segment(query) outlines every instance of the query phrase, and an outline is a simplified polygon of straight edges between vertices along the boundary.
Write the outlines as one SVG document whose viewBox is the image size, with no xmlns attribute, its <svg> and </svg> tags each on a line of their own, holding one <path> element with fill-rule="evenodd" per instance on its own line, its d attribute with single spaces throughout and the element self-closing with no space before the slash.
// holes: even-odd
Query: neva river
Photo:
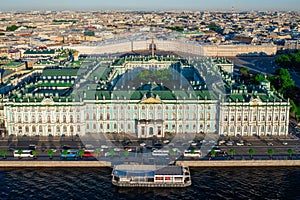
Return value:
<svg viewBox="0 0 300 200">
<path fill-rule="evenodd" d="M 181 199 L 300 199 L 300 168 L 293 168 L 191 168 L 192 182 L 192 187 L 184 188 L 119 188 L 112 186 L 111 182 L 110 169 L 106 168 L 99 169 L 91 168 L 82 168 L 78 169 L 64 168 L 59 169 L 55 168 L 29 169 L 0 169 L 0 200 L 9 199 L 61 199 L 113 199 L 140 199 L 144 200 L 149 199 L 172 199 L 176 200 Z"/>
</svg>

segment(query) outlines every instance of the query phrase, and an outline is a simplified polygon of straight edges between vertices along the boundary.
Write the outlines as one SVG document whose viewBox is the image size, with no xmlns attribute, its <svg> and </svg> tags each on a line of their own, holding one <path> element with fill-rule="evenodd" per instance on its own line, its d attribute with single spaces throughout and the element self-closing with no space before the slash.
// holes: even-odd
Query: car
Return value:
<svg viewBox="0 0 300 200">
<path fill-rule="evenodd" d="M 212 151 L 210 150 L 215 150 L 215 152 L 221 152 L 221 149 L 219 147 L 215 146 L 212 147 L 212 148 L 207 151 L 210 152 Z"/>
<path fill-rule="evenodd" d="M 129 147 L 127 146 L 125 147 L 124 148 L 125 152 L 126 150 L 130 152 L 133 150 Z"/>
<path fill-rule="evenodd" d="M 117 152 L 121 151 L 121 149 L 117 147 L 116 146 L 113 150 L 116 152 Z"/>
<path fill-rule="evenodd" d="M 94 146 L 91 144 L 86 144 L 85 147 L 85 149 L 94 149 Z"/>
<path fill-rule="evenodd" d="M 161 143 L 158 143 L 154 144 L 154 146 L 156 149 L 160 149 L 164 147 L 163 146 Z"/>
<path fill-rule="evenodd" d="M 231 141 L 229 141 L 227 142 L 226 143 L 227 146 L 232 146 L 233 144 L 233 142 Z"/>
<path fill-rule="evenodd" d="M 226 141 L 225 140 L 221 140 L 217 143 L 220 145 L 222 145 L 226 143 Z"/>
<path fill-rule="evenodd" d="M 165 144 L 169 144 L 171 142 L 168 140 L 164 140 L 163 143 Z"/>
<path fill-rule="evenodd" d="M 193 142 L 189 145 L 194 146 L 198 145 L 197 144 L 196 142 Z"/>
<path fill-rule="evenodd" d="M 28 147 L 28 150 L 36 150 L 36 145 L 32 144 L 31 143 Z"/>
<path fill-rule="evenodd" d="M 95 151 L 88 150 L 84 150 L 83 158 L 84 157 L 95 157 L 94 152 Z"/>
<path fill-rule="evenodd" d="M 248 142 L 245 144 L 248 146 L 252 146 L 252 143 Z"/>
<path fill-rule="evenodd" d="M 140 143 L 141 148 L 142 147 L 145 147 L 146 145 L 146 143 L 144 142 L 142 143 Z"/>
<path fill-rule="evenodd" d="M 176 145 L 174 143 L 170 143 L 167 145 L 174 147 Z"/>
<path fill-rule="evenodd" d="M 72 149 L 71 148 L 71 147 L 67 145 L 63 145 L 61 148 L 61 151 L 66 150 Z"/>
<path fill-rule="evenodd" d="M 66 155 L 63 150 L 60 156 L 61 158 L 62 159 L 73 159 L 77 160 L 78 158 L 78 154 L 79 150 L 74 149 L 71 149 L 67 150 Z"/>
<path fill-rule="evenodd" d="M 101 148 L 104 149 L 108 149 L 108 146 L 106 145 L 101 145 Z"/>
<path fill-rule="evenodd" d="M 213 140 L 210 140 L 209 143 L 211 144 L 215 144 L 217 142 Z"/>
<path fill-rule="evenodd" d="M 268 142 L 267 145 L 269 146 L 273 146 L 273 143 L 272 142 Z"/>
<path fill-rule="evenodd" d="M 286 142 L 282 142 L 282 145 L 286 145 L 285 146 L 289 144 Z"/>
<path fill-rule="evenodd" d="M 237 146 L 244 146 L 244 143 L 239 141 L 239 142 L 236 143 Z"/>
</svg>

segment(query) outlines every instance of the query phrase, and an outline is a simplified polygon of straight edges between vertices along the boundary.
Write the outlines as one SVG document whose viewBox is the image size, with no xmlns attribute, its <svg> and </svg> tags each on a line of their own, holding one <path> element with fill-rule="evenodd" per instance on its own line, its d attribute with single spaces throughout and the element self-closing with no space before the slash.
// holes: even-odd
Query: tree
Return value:
<svg viewBox="0 0 300 200">
<path fill-rule="evenodd" d="M 50 150 L 48 150 L 49 159 L 52 159 L 53 157 L 54 152 L 51 148 Z"/>
<path fill-rule="evenodd" d="M 33 150 L 32 153 L 32 154 L 34 157 L 35 160 L 38 153 L 38 151 L 37 150 Z"/>
<path fill-rule="evenodd" d="M 21 155 L 23 152 L 20 148 L 17 153 L 19 155 L 19 159 L 21 159 Z"/>
<path fill-rule="evenodd" d="M 291 79 L 289 71 L 286 69 L 280 68 L 280 69 L 276 71 L 276 76 L 275 74 L 274 80 L 273 82 L 275 87 L 280 93 L 285 94 L 285 91 L 288 87 L 293 86 L 294 86 L 294 81 Z"/>
<path fill-rule="evenodd" d="M 171 148 L 169 152 L 170 156 L 174 156 L 175 155 L 175 151 L 172 149 Z"/>
<path fill-rule="evenodd" d="M 191 151 L 191 154 L 195 154 L 195 149 L 191 149 L 190 153 Z"/>
<path fill-rule="evenodd" d="M 291 160 L 292 158 L 293 153 L 294 155 L 294 150 L 292 149 L 288 149 L 288 153 L 290 157 Z"/>
<path fill-rule="evenodd" d="M 8 150 L 3 150 L 2 149 L 1 154 L 3 157 L 3 159 L 6 159 L 7 151 Z"/>
<path fill-rule="evenodd" d="M 244 76 L 248 76 L 250 71 L 250 69 L 245 67 L 241 67 L 239 70 L 239 73 Z"/>
<path fill-rule="evenodd" d="M 211 157 L 215 157 L 216 153 L 215 149 L 212 149 L 210 153 Z"/>
<path fill-rule="evenodd" d="M 234 158 L 235 153 L 236 153 L 235 149 L 230 149 L 230 153 L 232 158 Z"/>
<path fill-rule="evenodd" d="M 84 149 L 83 151 L 82 149 L 78 151 L 78 154 L 80 157 L 81 160 L 84 154 Z"/>
<path fill-rule="evenodd" d="M 115 153 L 113 149 L 112 148 L 109 152 L 109 154 L 112 158 L 113 157 Z"/>
<path fill-rule="evenodd" d="M 270 157 L 271 160 L 274 154 L 274 150 L 272 149 L 268 149 L 268 153 Z"/>
<path fill-rule="evenodd" d="M 94 156 L 95 154 L 98 159 L 99 157 L 100 151 L 97 149 L 94 151 Z"/>
<path fill-rule="evenodd" d="M 252 160 L 253 159 L 254 149 L 250 148 L 252 149 L 249 149 L 249 153 Z"/>
<path fill-rule="evenodd" d="M 252 79 L 253 84 L 258 85 L 264 80 L 265 80 L 265 77 L 260 74 L 256 74 Z"/>
<path fill-rule="evenodd" d="M 68 155 L 68 150 L 63 150 L 62 154 L 66 160 L 67 153 Z"/>
<path fill-rule="evenodd" d="M 291 60 L 289 56 L 285 54 L 277 56 L 275 61 L 276 63 L 277 64 L 282 67 L 286 68 L 290 66 Z"/>
<path fill-rule="evenodd" d="M 124 152 L 125 157 L 128 158 L 129 152 L 130 151 L 126 150 Z"/>
</svg>

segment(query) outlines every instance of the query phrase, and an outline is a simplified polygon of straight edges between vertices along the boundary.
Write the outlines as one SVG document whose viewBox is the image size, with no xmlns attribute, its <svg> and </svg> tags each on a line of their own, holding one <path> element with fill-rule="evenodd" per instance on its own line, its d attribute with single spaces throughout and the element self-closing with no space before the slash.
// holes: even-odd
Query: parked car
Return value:
<svg viewBox="0 0 300 200">
<path fill-rule="evenodd" d="M 36 150 L 36 145 L 32 144 L 31 143 L 28 147 L 28 150 Z"/>
<path fill-rule="evenodd" d="M 104 149 L 108 149 L 108 146 L 106 145 L 101 145 L 101 148 Z"/>
<path fill-rule="evenodd" d="M 78 158 L 78 152 L 80 151 L 73 149 L 69 149 L 68 151 L 67 149 L 67 155 L 66 153 L 65 155 L 63 150 L 60 156 L 61 158 L 62 159 L 73 159 L 77 160 Z"/>
<path fill-rule="evenodd" d="M 273 146 L 273 143 L 272 142 L 268 142 L 267 145 L 269 146 Z"/>
<path fill-rule="evenodd" d="M 289 144 L 286 142 L 282 142 L 282 145 L 286 145 L 285 146 Z"/>
<path fill-rule="evenodd" d="M 220 140 L 218 143 L 218 145 L 222 145 L 226 143 L 226 141 L 224 140 Z"/>
<path fill-rule="evenodd" d="M 226 143 L 227 146 L 232 146 L 233 144 L 233 142 L 231 141 L 229 141 L 227 142 Z"/>
<path fill-rule="evenodd" d="M 244 143 L 239 141 L 235 144 L 238 146 L 244 146 Z"/>
</svg>

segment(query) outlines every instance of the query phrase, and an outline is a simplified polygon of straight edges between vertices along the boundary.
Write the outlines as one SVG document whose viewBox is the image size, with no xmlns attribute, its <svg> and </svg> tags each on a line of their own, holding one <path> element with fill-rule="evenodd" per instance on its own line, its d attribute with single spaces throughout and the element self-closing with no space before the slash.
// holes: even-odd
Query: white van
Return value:
<svg viewBox="0 0 300 200">
<path fill-rule="evenodd" d="M 32 150 L 22 150 L 22 152 L 20 155 L 18 151 L 20 150 L 15 150 L 14 153 L 14 157 L 17 158 L 32 158 L 35 156 L 32 154 Z"/>
</svg>

